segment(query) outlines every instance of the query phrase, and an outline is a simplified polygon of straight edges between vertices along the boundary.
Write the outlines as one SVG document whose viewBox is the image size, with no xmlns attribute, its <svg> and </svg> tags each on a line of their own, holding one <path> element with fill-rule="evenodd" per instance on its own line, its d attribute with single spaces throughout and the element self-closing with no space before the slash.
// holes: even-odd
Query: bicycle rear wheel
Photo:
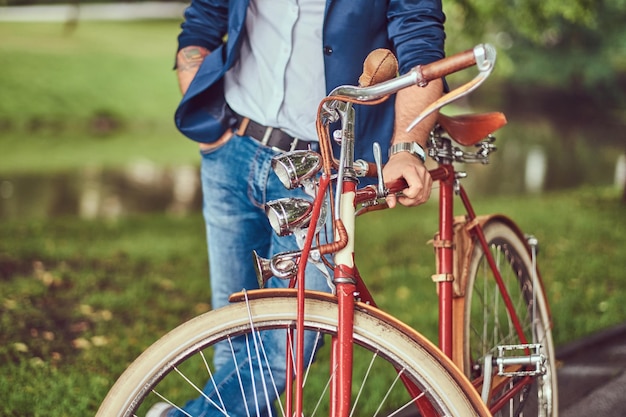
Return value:
<svg viewBox="0 0 626 417">
<path fill-rule="evenodd" d="M 153 403 L 166 400 L 181 407 L 185 401 L 198 396 L 197 387 L 201 389 L 213 373 L 210 364 L 210 347 L 217 342 L 239 336 L 252 338 L 269 329 L 291 329 L 296 319 L 296 299 L 288 289 L 272 293 L 271 297 L 253 299 L 253 292 L 249 293 L 249 299 L 202 315 L 176 328 L 149 348 L 126 370 L 113 387 L 100 407 L 97 416 L 143 416 Z M 391 415 L 399 411 L 406 415 L 417 415 L 417 411 L 398 376 L 399 372 L 418 386 L 440 416 L 489 416 L 488 412 L 475 390 L 462 374 L 438 349 L 419 334 L 378 310 L 360 304 L 355 314 L 354 340 L 355 350 L 352 415 Z M 332 373 L 327 358 L 330 343 L 325 343 L 305 375 L 304 398 L 304 416 L 329 415 L 328 386 Z M 337 306 L 331 297 L 325 294 L 313 293 L 306 301 L 305 327 L 328 338 L 336 334 Z M 229 402 L 242 401 L 242 397 L 225 399 L 221 405 L 226 409 L 224 414 L 228 415 Z M 275 406 L 278 415 L 289 415 L 282 405 L 282 397 Z M 251 414 L 264 415 L 251 405 Z M 275 388 L 268 386 L 269 393 Z"/>
<path fill-rule="evenodd" d="M 507 369 L 512 372 L 517 371 L 518 376 L 494 377 L 489 405 L 495 416 L 534 416 L 557 417 L 557 387 L 554 348 L 547 299 L 530 248 L 517 231 L 502 220 L 491 220 L 483 228 L 484 235 L 512 302 L 512 312 L 506 305 L 481 245 L 477 241 L 472 255 L 465 298 L 464 355 L 464 365 L 470 379 L 484 378 L 484 359 L 489 354 L 497 356 L 497 346 L 510 346 L 523 344 L 511 318 L 515 316 L 519 319 L 527 343 L 541 343 L 540 353 L 546 357 L 545 375 L 531 377 L 531 384 L 524 384 L 524 376 L 520 375 L 526 368 Z M 523 386 L 510 400 L 505 401 L 504 396 Z M 523 349 L 516 349 L 520 355 L 527 354 Z"/>
</svg>

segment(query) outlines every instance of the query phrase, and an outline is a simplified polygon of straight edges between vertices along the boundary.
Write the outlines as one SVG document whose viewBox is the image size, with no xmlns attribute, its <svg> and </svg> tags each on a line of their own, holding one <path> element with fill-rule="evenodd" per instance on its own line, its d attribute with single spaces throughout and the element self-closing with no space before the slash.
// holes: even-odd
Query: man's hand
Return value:
<svg viewBox="0 0 626 417">
<path fill-rule="evenodd" d="M 401 152 L 392 155 L 383 170 L 383 177 L 387 181 L 403 178 L 408 183 L 408 188 L 403 191 L 401 196 L 397 197 L 393 193 L 386 197 L 386 201 L 390 208 L 395 207 L 397 202 L 405 206 L 414 206 L 425 203 L 429 199 L 432 186 L 432 179 L 427 169 L 422 161 L 415 156 L 407 152 Z"/>
<path fill-rule="evenodd" d="M 397 93 L 395 109 L 396 116 L 393 143 L 416 141 L 424 147 L 430 132 L 436 121 L 437 115 L 433 113 L 408 133 L 405 129 L 423 109 L 442 95 L 443 87 L 441 80 L 433 80 L 425 89 L 416 86 L 404 89 Z M 414 206 L 424 203 L 429 199 L 432 185 L 432 179 L 422 160 L 408 152 L 400 152 L 391 156 L 383 170 L 384 180 L 390 182 L 404 178 L 408 186 L 399 198 L 394 195 L 387 196 L 387 203 L 391 208 L 395 207 L 397 202 L 405 206 Z"/>
</svg>

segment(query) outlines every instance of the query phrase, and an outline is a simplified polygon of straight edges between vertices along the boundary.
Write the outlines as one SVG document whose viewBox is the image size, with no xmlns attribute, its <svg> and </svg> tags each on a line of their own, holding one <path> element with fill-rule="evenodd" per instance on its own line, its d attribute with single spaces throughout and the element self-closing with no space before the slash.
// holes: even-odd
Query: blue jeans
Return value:
<svg viewBox="0 0 626 417">
<path fill-rule="evenodd" d="M 259 288 L 252 259 L 252 250 L 256 251 L 261 257 L 268 258 L 280 252 L 298 250 L 294 236 L 279 237 L 272 230 L 264 211 L 265 203 L 279 198 L 292 197 L 308 198 L 302 190 L 287 190 L 271 170 L 271 159 L 277 152 L 248 137 L 235 136 L 219 148 L 203 153 L 201 175 L 203 191 L 203 210 L 208 241 L 212 308 L 216 309 L 228 305 L 228 298 L 232 293 L 247 289 Z M 203 391 L 218 403 L 214 385 L 218 386 L 229 416 L 246 416 L 246 406 L 252 415 L 257 415 L 252 389 L 262 401 L 260 408 L 261 415 L 267 415 L 276 396 L 272 389 L 266 397 L 259 372 L 251 375 L 247 352 L 246 341 L 243 336 L 234 341 L 237 360 L 248 403 L 242 400 L 239 383 L 229 344 L 223 341 L 216 346 L 214 354 L 215 375 L 214 380 L 207 383 Z M 263 331 L 262 336 L 274 380 L 282 392 L 285 385 L 285 331 Z M 204 416 L 223 415 L 202 396 L 189 402 L 184 408 L 192 415 Z M 308 266 L 306 273 L 306 288 L 327 292 L 330 290 L 325 277 L 316 267 Z M 305 349 L 307 359 L 315 351 L 314 335 L 306 334 Z M 288 281 L 271 278 L 266 287 L 288 287 Z M 253 363 L 253 369 L 259 370 L 259 363 Z M 267 369 L 263 369 L 267 379 Z"/>
</svg>

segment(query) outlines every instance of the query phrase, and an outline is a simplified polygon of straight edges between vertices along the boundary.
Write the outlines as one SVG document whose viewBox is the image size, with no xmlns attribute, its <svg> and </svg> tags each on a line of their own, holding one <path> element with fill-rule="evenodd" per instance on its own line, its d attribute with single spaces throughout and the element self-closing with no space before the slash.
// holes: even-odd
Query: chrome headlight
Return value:
<svg viewBox="0 0 626 417">
<path fill-rule="evenodd" d="M 321 168 L 321 155 L 312 151 L 303 150 L 285 153 L 275 156 L 272 160 L 272 168 L 284 186 L 288 189 L 293 189 L 299 187 L 303 181 L 309 180 L 315 176 Z"/>
<path fill-rule="evenodd" d="M 291 234 L 294 229 L 300 229 L 308 227 L 311 219 L 312 211 L 313 207 L 312 203 L 306 200 L 298 198 L 286 198 L 268 202 L 265 207 L 265 212 L 274 231 L 280 236 L 285 236 Z"/>
</svg>

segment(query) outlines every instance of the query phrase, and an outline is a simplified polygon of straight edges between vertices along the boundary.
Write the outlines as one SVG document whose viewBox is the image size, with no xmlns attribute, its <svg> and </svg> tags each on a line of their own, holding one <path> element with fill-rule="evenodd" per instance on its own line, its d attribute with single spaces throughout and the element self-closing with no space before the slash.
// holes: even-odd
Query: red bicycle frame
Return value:
<svg viewBox="0 0 626 417">
<path fill-rule="evenodd" d="M 349 417 L 350 407 L 353 357 L 353 319 L 356 300 L 376 305 L 359 274 L 354 263 L 354 218 L 358 204 L 380 198 L 380 190 L 370 186 L 357 190 L 354 177 L 340 175 L 341 194 L 335 197 L 340 199 L 341 215 L 334 219 L 335 233 L 335 242 L 318 248 L 321 255 L 335 253 L 334 280 L 338 305 L 338 319 L 337 336 L 333 338 L 331 346 L 331 416 Z M 440 182 L 439 197 L 439 234 L 434 243 L 436 252 L 437 266 L 436 272 L 432 277 L 436 283 L 439 300 L 439 347 L 445 355 L 452 359 L 456 344 L 464 342 L 455 340 L 454 323 L 455 319 L 453 282 L 454 278 L 454 195 L 458 192 L 467 212 L 469 223 L 476 220 L 475 212 L 464 190 L 458 183 L 455 170 L 451 159 L 439 158 L 439 167 L 429 172 L 434 180 Z M 482 247 L 521 343 L 527 343 L 521 324 L 480 225 L 476 224 L 472 231 Z M 431 105 L 432 109 L 438 109 L 450 101 L 447 97 L 456 97 L 464 95 L 478 86 L 489 75 L 493 63 L 486 60 L 487 65 L 479 65 L 481 73 L 473 81 L 451 93 Z M 447 61 L 445 65 L 437 64 L 438 70 L 429 75 L 427 79 L 434 79 L 476 63 L 474 54 L 468 52 L 453 60 Z M 330 156 L 327 155 L 324 174 L 319 183 L 310 224 L 317 224 L 325 194 L 330 185 Z M 300 267 L 297 272 L 298 292 L 298 315 L 296 329 L 304 329 L 305 281 L 304 267 Z M 295 389 L 295 404 L 293 403 L 294 389 L 287 384 L 287 409 L 294 415 L 302 415 L 302 389 Z M 305 370 L 303 349 L 297 349 L 295 360 L 295 383 L 297 387 L 302 387 Z M 299 263 L 305 263 L 309 256 L 315 235 L 315 227 L 309 227 Z M 437 416 L 432 406 L 427 400 L 415 399 L 416 404 L 423 416 Z M 425 77 L 421 69 L 413 78 L 405 75 L 404 80 L 396 79 L 397 89 L 404 88 L 403 83 L 412 84 L 415 78 Z M 405 385 L 414 398 L 421 398 L 419 389 L 403 377 Z M 391 192 L 397 192 L 407 187 L 405 183 L 400 182 L 389 186 Z M 297 331 L 296 343 L 300 348 L 304 343 L 304 331 Z M 335 93 L 339 96 L 351 94 L 349 88 L 340 87 Z M 293 369 L 292 359 L 288 356 L 288 370 Z M 345 102 L 357 102 L 353 98 Z M 373 93 L 372 99 L 380 97 Z M 519 389 L 526 383 L 523 379 Z M 484 123 L 489 129 L 493 126 Z"/>
<path fill-rule="evenodd" d="M 351 410 L 345 408 L 350 404 L 352 362 L 352 340 L 353 313 L 356 299 L 376 307 L 375 301 L 354 265 L 354 249 L 351 243 L 339 250 L 342 254 L 337 259 L 342 260 L 335 265 L 334 276 L 339 313 L 337 337 L 332 340 L 332 349 L 331 374 L 336 375 L 331 382 L 331 408 L 333 416 L 348 416 Z M 454 337 L 453 285 L 454 255 L 454 200 L 456 187 L 470 222 L 476 219 L 476 214 L 464 189 L 456 183 L 456 173 L 453 164 L 441 164 L 438 168 L 431 170 L 430 174 L 434 181 L 440 181 L 439 196 L 439 237 L 435 242 L 437 271 L 433 278 L 436 282 L 439 300 L 439 347 L 445 355 L 452 359 L 455 343 L 460 343 Z M 471 229 L 482 247 L 506 306 L 511 315 L 514 326 L 522 343 L 527 343 L 523 330 L 480 225 Z M 372 199 L 376 191 L 369 186 L 357 191 L 355 181 L 344 181 L 342 201 L 353 208 L 363 201 Z M 287 410 L 295 406 L 294 413 L 301 412 L 303 404 L 302 390 L 293 390 L 293 386 L 287 386 Z M 304 358 L 302 352 L 297 352 L 295 360 L 296 377 L 295 386 L 302 386 L 305 369 Z M 303 285 L 298 285 L 298 319 L 297 328 L 303 328 L 305 291 Z M 423 416 L 433 416 L 437 415 L 428 402 L 417 400 L 416 404 Z M 403 378 L 406 387 L 415 397 L 419 397 L 420 391 L 415 385 Z M 520 383 L 517 388 L 510 391 L 506 397 L 514 396 L 531 378 L 527 378 Z M 297 332 L 296 343 L 300 347 L 304 342 L 304 332 Z M 329 181 L 325 176 L 320 182 L 320 191 L 329 187 Z M 305 277 L 304 268 L 299 268 L 298 281 L 304 283 Z M 317 199 L 313 212 L 319 214 L 322 199 Z M 307 259 L 309 252 L 305 250 L 311 244 L 305 246 L 301 259 Z M 390 188 L 405 188 L 401 182 Z M 307 239 L 313 240 L 313 234 L 310 230 Z M 342 225 L 353 230 L 354 224 Z M 317 222 L 317 217 L 313 217 L 311 223 Z M 291 365 L 286 369 L 294 369 Z M 497 409 L 498 403 L 492 408 Z M 290 398 L 295 398 L 295 403 Z"/>
</svg>

